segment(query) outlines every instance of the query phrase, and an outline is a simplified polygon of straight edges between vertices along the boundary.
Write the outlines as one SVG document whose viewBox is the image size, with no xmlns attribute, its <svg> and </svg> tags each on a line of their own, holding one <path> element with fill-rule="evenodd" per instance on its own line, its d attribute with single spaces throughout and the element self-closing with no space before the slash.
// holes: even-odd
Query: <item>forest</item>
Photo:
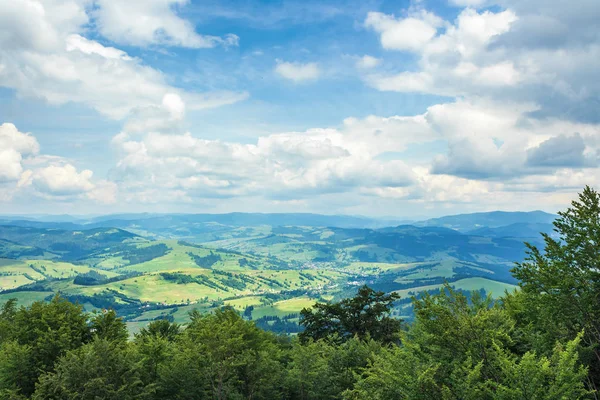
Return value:
<svg viewBox="0 0 600 400">
<path fill-rule="evenodd" d="M 0 399 L 301 399 L 496 399 L 500 400 L 535 399 L 599 399 L 600 372 L 600 194 L 588 186 L 554 222 L 555 235 L 543 234 L 543 245 L 528 244 L 527 258 L 515 264 L 512 273 L 519 283 L 518 291 L 507 291 L 499 298 L 456 290 L 446 283 L 437 293 L 413 298 L 414 319 L 407 323 L 389 314 L 400 296 L 363 286 L 352 297 L 332 302 L 318 302 L 300 313 L 301 332 L 296 335 L 279 335 L 263 330 L 230 307 L 217 308 L 211 313 L 190 312 L 190 322 L 184 325 L 161 318 L 151 322 L 131 337 L 123 320 L 111 309 L 87 314 L 82 306 L 57 295 L 49 302 L 37 301 L 26 308 L 9 299 L 0 309 Z M 167 276 L 178 281 L 179 276 Z"/>
</svg>

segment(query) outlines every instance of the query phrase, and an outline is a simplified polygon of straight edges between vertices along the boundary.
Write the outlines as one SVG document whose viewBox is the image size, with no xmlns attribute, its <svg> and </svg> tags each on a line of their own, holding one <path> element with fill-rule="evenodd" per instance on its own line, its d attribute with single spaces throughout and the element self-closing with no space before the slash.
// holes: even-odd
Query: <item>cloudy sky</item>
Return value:
<svg viewBox="0 0 600 400">
<path fill-rule="evenodd" d="M 0 6 L 0 213 L 61 213 L 287 211 L 413 217 L 491 210 L 559 210 L 585 185 L 600 186 L 600 5 L 597 0 L 425 0 L 402 1 L 290 0 L 271 1 L 247 0 L 3 0 Z"/>
</svg>

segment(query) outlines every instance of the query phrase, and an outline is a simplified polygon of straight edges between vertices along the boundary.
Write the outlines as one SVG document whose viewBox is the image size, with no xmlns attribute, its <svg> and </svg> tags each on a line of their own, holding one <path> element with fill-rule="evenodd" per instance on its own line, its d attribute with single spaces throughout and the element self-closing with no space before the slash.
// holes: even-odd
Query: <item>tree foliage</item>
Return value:
<svg viewBox="0 0 600 400">
<path fill-rule="evenodd" d="M 598 389 L 600 384 L 600 194 L 587 186 L 579 196 L 566 211 L 560 213 L 554 224 L 558 238 L 554 239 L 549 235 L 543 234 L 545 246 L 543 251 L 528 243 L 528 256 L 526 261 L 517 264 L 513 271 L 515 277 L 519 279 L 523 294 L 519 299 L 512 299 L 514 310 L 522 320 L 524 338 L 530 342 L 537 351 L 548 353 L 556 341 L 563 342 L 573 339 L 579 332 L 583 331 L 581 356 L 589 367 L 589 384 L 592 389 Z M 521 302 L 520 309 L 514 303 Z"/>
<path fill-rule="evenodd" d="M 395 300 L 400 299 L 396 293 L 387 294 L 383 292 L 374 290 L 365 285 L 359 289 L 357 295 L 351 298 L 345 299 L 337 303 L 317 303 L 310 309 L 306 308 L 301 311 L 301 323 L 305 330 L 299 334 L 300 339 L 305 342 L 309 339 L 317 340 L 328 338 L 334 338 L 346 340 L 354 336 L 361 338 L 369 338 L 385 343 L 391 343 L 397 340 L 397 335 L 401 328 L 401 321 L 390 317 L 389 314 Z"/>
</svg>

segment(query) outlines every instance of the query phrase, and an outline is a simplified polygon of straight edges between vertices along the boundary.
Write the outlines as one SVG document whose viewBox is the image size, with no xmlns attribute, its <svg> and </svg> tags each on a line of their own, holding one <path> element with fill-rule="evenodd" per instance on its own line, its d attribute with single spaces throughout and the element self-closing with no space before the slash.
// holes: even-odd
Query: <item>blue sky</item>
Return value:
<svg viewBox="0 0 600 400">
<path fill-rule="evenodd" d="M 5 213 L 48 213 L 288 211 L 415 217 L 497 209 L 554 211 L 563 207 L 584 184 L 595 185 L 599 172 L 600 129 L 598 112 L 600 81 L 600 8 L 594 0 L 569 2 L 533 0 L 365 1 L 217 1 L 151 0 L 143 3 L 100 0 L 14 0 L 0 5 L 0 205 Z"/>
</svg>

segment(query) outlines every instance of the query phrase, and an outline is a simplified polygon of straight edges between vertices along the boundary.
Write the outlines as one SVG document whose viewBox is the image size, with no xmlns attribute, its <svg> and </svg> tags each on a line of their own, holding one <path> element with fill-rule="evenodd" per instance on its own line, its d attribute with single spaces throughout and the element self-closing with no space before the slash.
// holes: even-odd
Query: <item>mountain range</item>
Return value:
<svg viewBox="0 0 600 400">
<path fill-rule="evenodd" d="M 189 309 L 198 308 L 208 311 L 215 304 L 231 305 L 243 311 L 252 306 L 256 318 L 286 317 L 290 319 L 316 299 L 339 299 L 350 295 L 358 284 L 367 284 L 379 290 L 398 293 L 403 297 L 394 313 L 410 318 L 411 312 L 409 298 L 424 291 L 436 291 L 446 281 L 459 290 L 483 290 L 497 297 L 517 284 L 510 271 L 516 261 L 521 261 L 525 255 L 524 241 L 541 244 L 541 232 L 552 233 L 553 215 L 537 211 L 525 213 L 495 212 L 458 215 L 413 222 L 374 219 L 363 217 L 308 214 L 135 214 L 69 218 L 65 216 L 26 218 L 0 217 L 0 300 L 15 297 L 24 303 L 51 297 L 57 291 L 90 309 L 111 307 L 118 310 L 135 330 L 136 323 L 170 315 L 185 323 Z"/>
</svg>

